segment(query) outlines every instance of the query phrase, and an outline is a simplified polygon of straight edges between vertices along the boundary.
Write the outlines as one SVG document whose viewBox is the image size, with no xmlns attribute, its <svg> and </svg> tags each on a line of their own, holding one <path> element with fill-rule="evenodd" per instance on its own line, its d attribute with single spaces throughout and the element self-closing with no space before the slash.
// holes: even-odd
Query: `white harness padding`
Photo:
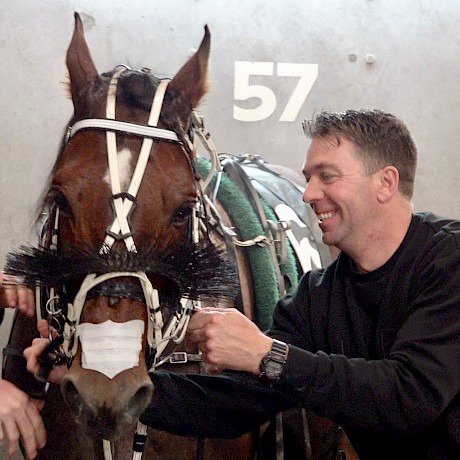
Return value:
<svg viewBox="0 0 460 460">
<path fill-rule="evenodd" d="M 82 353 L 81 364 L 83 368 L 97 371 L 112 379 L 117 375 L 125 370 L 134 368 L 139 365 L 139 355 L 142 348 L 142 338 L 144 330 L 144 322 L 141 320 L 133 320 L 122 323 L 119 323 L 108 320 L 100 324 L 85 323 L 78 325 L 76 334 L 80 341 L 82 349 Z"/>
</svg>

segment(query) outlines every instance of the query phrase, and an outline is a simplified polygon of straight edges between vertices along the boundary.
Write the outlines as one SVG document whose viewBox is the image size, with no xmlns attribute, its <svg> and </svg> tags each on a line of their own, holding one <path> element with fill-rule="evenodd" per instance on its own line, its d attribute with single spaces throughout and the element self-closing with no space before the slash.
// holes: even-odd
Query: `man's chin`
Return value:
<svg viewBox="0 0 460 460">
<path fill-rule="evenodd" d="M 335 237 L 330 233 L 332 232 L 324 232 L 323 231 L 322 240 L 325 245 L 332 246 L 336 246 L 337 242 Z"/>
</svg>

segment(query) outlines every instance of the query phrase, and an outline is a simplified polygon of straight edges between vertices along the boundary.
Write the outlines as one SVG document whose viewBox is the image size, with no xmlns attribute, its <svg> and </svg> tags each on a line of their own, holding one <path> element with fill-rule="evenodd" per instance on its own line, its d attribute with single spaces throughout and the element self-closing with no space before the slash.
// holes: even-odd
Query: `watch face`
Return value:
<svg viewBox="0 0 460 460">
<path fill-rule="evenodd" d="M 282 366 L 281 364 L 270 360 L 266 365 L 266 373 L 271 375 L 272 374 L 278 375 L 282 370 Z"/>
</svg>

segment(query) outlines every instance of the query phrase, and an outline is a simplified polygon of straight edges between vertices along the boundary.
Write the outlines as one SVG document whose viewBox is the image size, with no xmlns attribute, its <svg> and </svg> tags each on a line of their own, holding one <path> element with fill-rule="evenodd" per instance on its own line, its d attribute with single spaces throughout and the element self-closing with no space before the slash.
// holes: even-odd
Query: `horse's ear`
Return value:
<svg viewBox="0 0 460 460">
<path fill-rule="evenodd" d="M 73 36 L 67 51 L 66 64 L 69 72 L 70 82 L 70 89 L 75 109 L 77 109 L 77 103 L 85 92 L 85 89 L 90 85 L 92 86 L 100 81 L 100 77 L 95 66 L 85 39 L 83 25 L 79 14 L 75 12 L 75 26 Z"/>
<path fill-rule="evenodd" d="M 207 73 L 210 50 L 210 33 L 206 24 L 205 29 L 205 34 L 199 48 L 189 60 L 185 63 L 172 80 L 169 86 L 181 93 L 186 97 L 191 104 L 192 109 L 196 108 L 199 102 L 208 89 Z"/>
</svg>

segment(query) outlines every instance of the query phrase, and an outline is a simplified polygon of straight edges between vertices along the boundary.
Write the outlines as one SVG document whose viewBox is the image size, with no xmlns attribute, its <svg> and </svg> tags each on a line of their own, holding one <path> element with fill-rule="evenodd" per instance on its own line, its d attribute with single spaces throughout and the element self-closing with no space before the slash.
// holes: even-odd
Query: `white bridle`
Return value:
<svg viewBox="0 0 460 460">
<path fill-rule="evenodd" d="M 111 190 L 113 198 L 114 218 L 99 252 L 107 254 L 116 240 L 123 240 L 128 251 L 136 253 L 136 248 L 130 227 L 128 218 L 143 178 L 153 143 L 153 138 L 180 143 L 176 133 L 172 131 L 158 128 L 157 126 L 168 82 L 164 81 L 160 82 L 156 90 L 150 113 L 147 126 L 115 121 L 116 96 L 118 80 L 127 67 L 121 67 L 112 75 L 107 96 L 106 119 L 88 119 L 77 122 L 68 131 L 69 141 L 79 130 L 91 128 L 106 130 L 107 149 Z M 79 324 L 82 311 L 88 292 L 96 286 L 110 279 L 121 277 L 133 277 L 138 279 L 142 287 L 148 312 L 148 334 L 147 338 L 150 349 L 159 357 L 170 341 L 179 343 L 183 340 L 190 316 L 190 311 L 193 307 L 193 303 L 184 299 L 180 300 L 182 307 L 180 313 L 171 316 L 169 324 L 163 334 L 164 321 L 160 306 L 158 291 L 153 287 L 145 272 L 107 272 L 101 275 L 87 274 L 72 304 L 68 305 L 67 321 L 64 328 L 64 338 L 63 349 L 69 360 L 75 356 L 78 346 L 78 341 L 74 335 Z M 138 134 L 144 137 L 136 166 L 127 191 L 123 192 L 120 185 L 116 135 L 116 131 Z M 194 224 L 193 241 L 198 242 L 197 217 L 195 212 L 193 216 Z M 158 366 L 154 362 L 153 367 Z"/>
<path fill-rule="evenodd" d="M 67 130 L 66 143 L 79 131 L 87 129 L 101 129 L 106 131 L 107 150 L 111 190 L 113 199 L 114 219 L 107 230 L 107 234 L 99 252 L 106 255 L 116 241 L 121 239 L 129 252 L 137 252 L 128 219 L 142 181 L 151 151 L 154 139 L 164 140 L 181 144 L 185 154 L 187 154 L 175 131 L 162 129 L 157 127 L 168 83 L 164 81 L 160 82 L 156 90 L 152 104 L 147 125 L 123 122 L 116 120 L 116 97 L 118 81 L 123 72 L 129 69 L 123 66 L 116 70 L 111 79 L 107 96 L 106 111 L 106 119 L 85 119 L 77 122 Z M 168 360 L 170 355 L 163 357 L 162 353 L 170 342 L 181 343 L 184 338 L 194 304 L 190 299 L 181 298 L 181 309 L 170 317 L 168 324 L 165 328 L 160 304 L 158 290 L 154 288 L 145 272 L 132 272 L 125 271 L 105 273 L 99 276 L 93 273 L 86 276 L 72 304 L 68 304 L 68 311 L 63 333 L 64 340 L 62 347 L 66 357 L 71 361 L 78 350 L 78 338 L 76 333 L 88 292 L 96 286 L 110 279 L 121 277 L 133 277 L 139 279 L 145 299 L 148 316 L 147 339 L 151 352 L 156 354 L 150 372 Z M 127 191 L 122 191 L 120 182 L 117 149 L 117 132 L 133 134 L 144 137 L 137 163 Z M 209 134 L 205 129 L 202 118 L 192 113 L 193 129 L 210 155 L 212 166 L 209 174 L 203 181 L 203 190 L 207 188 L 215 172 L 222 175 L 222 170 L 217 153 Z M 198 202 L 192 215 L 192 241 L 196 244 L 199 240 L 199 208 L 202 204 Z M 62 316 L 60 311 L 53 310 L 58 303 L 53 288 L 46 307 L 50 318 Z M 59 223 L 59 211 L 57 207 L 53 227 L 51 247 L 56 249 Z M 112 458 L 110 442 L 104 440 L 104 455 L 107 460 Z M 147 427 L 138 421 L 137 433 L 141 438 L 146 437 Z M 37 289 L 37 317 L 41 317 L 41 294 Z M 142 452 L 134 451 L 133 460 L 142 459 Z M 186 135 L 183 140 L 189 143 L 187 149 L 191 152 L 194 148 Z"/>
</svg>

